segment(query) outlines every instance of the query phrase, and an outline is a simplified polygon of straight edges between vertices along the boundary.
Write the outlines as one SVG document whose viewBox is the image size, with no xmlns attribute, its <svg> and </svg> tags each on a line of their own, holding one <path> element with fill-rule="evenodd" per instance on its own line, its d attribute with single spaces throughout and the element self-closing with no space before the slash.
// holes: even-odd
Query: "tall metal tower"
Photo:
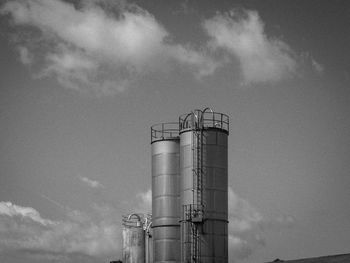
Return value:
<svg viewBox="0 0 350 263">
<path fill-rule="evenodd" d="M 180 231 L 179 192 L 179 144 L 178 123 L 162 123 L 151 127 L 152 164 L 152 209 L 153 251 L 153 263 L 180 263 Z"/>
<path fill-rule="evenodd" d="M 181 221 L 181 261 L 185 263 L 199 263 L 220 262 L 224 263 L 228 262 L 228 237 L 227 233 L 228 219 L 228 198 L 227 189 L 228 185 L 227 166 L 227 139 L 229 131 L 229 119 L 227 115 L 220 113 L 214 112 L 209 108 L 202 110 L 195 110 L 179 117 L 180 151 L 180 209 L 182 210 Z"/>
</svg>

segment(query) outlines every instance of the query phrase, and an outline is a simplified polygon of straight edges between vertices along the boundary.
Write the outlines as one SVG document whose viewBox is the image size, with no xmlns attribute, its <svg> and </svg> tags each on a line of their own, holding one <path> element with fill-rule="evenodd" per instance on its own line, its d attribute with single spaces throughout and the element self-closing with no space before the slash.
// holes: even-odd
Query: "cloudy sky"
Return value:
<svg viewBox="0 0 350 263">
<path fill-rule="evenodd" d="M 230 116 L 229 159 L 230 262 L 245 263 L 265 262 L 277 258 L 290 259 L 350 252 L 350 89 L 350 1 L 299 0 L 175 1 L 168 0 L 128 1 L 88 0 L 84 1 L 43 0 L 1 0 L 0 14 L 0 261 L 8 263 L 27 262 L 107 262 L 121 257 L 120 232 L 121 215 L 133 211 L 150 212 L 150 125 L 165 121 L 177 121 L 178 116 L 195 108 L 211 107 Z"/>
</svg>

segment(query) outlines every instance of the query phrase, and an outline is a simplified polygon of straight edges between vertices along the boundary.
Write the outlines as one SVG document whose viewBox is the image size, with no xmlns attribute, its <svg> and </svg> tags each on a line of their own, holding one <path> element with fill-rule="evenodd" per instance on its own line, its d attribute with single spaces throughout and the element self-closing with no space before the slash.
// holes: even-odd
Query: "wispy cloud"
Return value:
<svg viewBox="0 0 350 263">
<path fill-rule="evenodd" d="M 299 57 L 299 64 L 301 67 L 300 76 L 313 75 L 315 75 L 322 76 L 325 71 L 325 66 L 322 64 L 317 60 L 315 58 L 311 53 L 312 52 L 304 51 L 306 52 L 302 52 Z"/>
<path fill-rule="evenodd" d="M 96 188 L 95 189 L 99 188 L 103 188 L 105 186 L 99 182 L 95 180 L 92 180 L 86 177 L 80 176 L 79 175 L 79 179 L 88 186 L 92 188 Z"/>
<path fill-rule="evenodd" d="M 19 57 L 21 62 L 26 65 L 28 65 L 32 63 L 33 63 L 33 57 L 31 53 L 29 52 L 28 48 L 27 48 L 23 46 L 18 46 Z"/>
<path fill-rule="evenodd" d="M 152 209 L 152 191 L 153 190 L 149 189 L 145 192 L 141 192 L 136 195 L 136 198 L 137 204 L 135 208 L 135 212 L 147 213 L 151 213 Z"/>
<path fill-rule="evenodd" d="M 247 201 L 238 196 L 230 186 L 229 188 L 228 196 L 229 202 L 229 247 L 230 259 L 234 262 L 237 260 L 246 258 L 252 254 L 256 250 L 264 246 L 265 246 L 265 233 L 275 228 L 288 227 L 294 224 L 294 217 L 291 216 L 281 215 L 275 218 L 269 218 L 264 216 L 254 207 Z"/>
<path fill-rule="evenodd" d="M 196 46 L 186 43 L 177 43 L 171 33 L 150 13 L 135 4 L 130 4 L 125 1 L 110 1 L 100 0 L 78 1 L 75 5 L 62 0 L 10 0 L 1 7 L 0 14 L 10 16 L 13 26 L 26 30 L 26 34 L 17 34 L 17 46 L 22 63 L 38 70 L 34 75 L 43 78 L 53 77 L 64 87 L 81 91 L 91 91 L 99 95 L 107 95 L 122 92 L 135 85 L 144 76 L 148 74 L 166 73 L 174 69 L 184 68 L 198 79 L 214 74 L 219 67 L 233 65 L 227 62 L 238 61 L 244 84 L 271 83 L 301 75 L 297 70 L 301 61 L 300 56 L 282 39 L 266 35 L 264 24 L 257 11 L 241 9 L 219 14 L 203 21 L 204 32 L 210 37 L 208 41 Z M 324 67 L 314 59 L 307 65 L 319 73 L 323 73 Z"/>
<path fill-rule="evenodd" d="M 9 217 L 12 218 L 18 217 L 24 219 L 28 219 L 33 222 L 38 223 L 44 226 L 50 225 L 54 225 L 54 222 L 50 220 L 44 219 L 42 218 L 38 212 L 34 209 L 30 207 L 24 207 L 18 206 L 9 202 L 0 202 L 0 215 L 4 215 Z"/>
<path fill-rule="evenodd" d="M 318 74 L 322 74 L 324 71 L 324 66 L 316 61 L 315 59 L 311 59 L 311 64 L 313 68 Z"/>
<path fill-rule="evenodd" d="M 117 3 L 113 6 L 114 14 L 103 9 L 103 1 L 81 1 L 78 8 L 72 4 L 59 0 L 12 0 L 3 5 L 0 14 L 9 14 L 15 25 L 20 26 L 26 25 L 38 30 L 40 34 L 40 43 L 41 49 L 36 51 L 30 43 L 34 38 L 24 39 L 21 45 L 26 48 L 21 51 L 28 50 L 38 58 L 42 65 L 40 77 L 54 76 L 65 87 L 80 90 L 91 90 L 104 93 L 111 93 L 125 90 L 131 82 L 141 75 L 164 69 L 164 65 L 170 65 L 176 63 L 186 66 L 197 76 L 212 74 L 218 65 L 212 59 L 202 52 L 194 50 L 188 46 L 172 43 L 170 33 L 156 20 L 153 15 L 137 6 Z"/>
<path fill-rule="evenodd" d="M 64 262 L 73 262 L 77 255 L 82 255 L 88 259 L 95 258 L 103 258 L 115 256 L 115 252 L 120 244 L 120 226 L 115 223 L 115 214 L 108 209 L 108 216 L 105 209 L 102 217 L 98 217 L 94 219 L 79 211 L 73 211 L 67 212 L 66 219 L 61 221 L 43 218 L 38 211 L 33 208 L 16 205 L 9 202 L 0 202 L 0 251 L 9 254 L 20 254 L 24 252 L 28 254 L 32 257 L 40 257 L 44 262 L 51 258 L 65 258 Z"/>
<path fill-rule="evenodd" d="M 263 236 L 262 228 L 265 223 L 265 219 L 260 212 L 259 212 L 248 202 L 235 194 L 231 187 L 230 187 L 228 192 L 229 196 L 229 246 L 230 256 L 231 260 L 243 259 L 249 256 L 257 249 L 265 244 Z"/>
<path fill-rule="evenodd" d="M 69 209 L 62 209 L 66 216 L 64 220 L 53 220 L 42 217 L 38 211 L 31 207 L 25 207 L 7 202 L 0 202 L 0 251 L 7 253 L 16 253 L 25 251 L 33 256 L 40 256 L 43 260 L 52 257 L 59 259 L 65 258 L 65 262 L 73 262 L 78 254 L 88 259 L 95 258 L 101 258 L 115 255 L 116 251 L 120 253 L 120 224 L 115 220 L 121 216 L 116 210 L 109 206 L 93 204 L 93 215 L 88 215 L 80 211 Z M 247 201 L 238 196 L 230 186 L 229 191 L 229 251 L 232 262 L 248 257 L 258 249 L 264 246 L 266 242 L 265 237 L 266 233 L 276 228 L 284 228 L 292 226 L 295 221 L 294 217 L 287 215 L 280 215 L 275 218 L 270 218 L 263 215 Z M 129 212 L 150 213 L 151 209 L 152 192 L 149 188 L 147 191 L 139 193 L 133 201 L 135 205 Z M 128 207 L 132 205 L 129 200 Z"/>
<path fill-rule="evenodd" d="M 264 31 L 264 24 L 256 11 L 242 10 L 241 12 L 233 11 L 223 14 L 218 14 L 212 18 L 204 21 L 203 26 L 206 31 L 212 39 L 210 44 L 214 50 L 221 49 L 227 51 L 234 58 L 238 58 L 243 77 L 246 83 L 271 82 L 275 82 L 294 75 L 296 71 L 296 62 L 291 48 L 286 43 L 279 39 L 275 38 L 269 38 Z"/>
<path fill-rule="evenodd" d="M 56 201 L 44 194 L 39 194 L 39 196 L 40 196 L 46 200 L 50 202 L 60 208 L 64 211 L 68 209 L 68 208 L 63 205 L 60 203 Z"/>
<path fill-rule="evenodd" d="M 281 229 L 292 226 L 295 221 L 294 217 L 289 215 L 279 215 L 275 218 L 266 217 L 247 201 L 236 194 L 230 186 L 228 192 L 229 216 L 229 251 L 232 262 L 249 257 L 253 253 L 258 249 L 266 245 L 265 236 L 267 232 L 276 229 Z M 151 212 L 152 206 L 152 192 L 150 188 L 147 191 L 138 193 L 135 200 L 136 205 L 134 207 L 130 212 L 148 213 Z"/>
</svg>

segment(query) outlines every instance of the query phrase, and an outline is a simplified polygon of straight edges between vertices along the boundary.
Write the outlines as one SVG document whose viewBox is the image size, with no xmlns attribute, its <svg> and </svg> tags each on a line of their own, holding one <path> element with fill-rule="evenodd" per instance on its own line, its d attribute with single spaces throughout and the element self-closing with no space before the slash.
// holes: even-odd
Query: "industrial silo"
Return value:
<svg viewBox="0 0 350 263">
<path fill-rule="evenodd" d="M 153 254 L 153 263 L 162 262 L 180 262 L 180 231 L 179 186 L 179 144 L 178 123 L 164 123 L 151 126 L 152 169 L 152 206 Z"/>
<path fill-rule="evenodd" d="M 145 233 L 141 216 L 137 214 L 132 214 L 123 217 L 123 227 L 122 231 L 123 245 L 122 251 L 123 259 L 123 263 L 145 263 Z"/>
<path fill-rule="evenodd" d="M 204 110 L 194 110 L 193 112 L 180 116 L 179 121 L 180 145 L 180 198 L 181 220 L 181 260 L 185 263 L 193 262 L 210 263 L 216 262 L 224 263 L 228 263 L 228 209 L 227 142 L 229 130 L 229 119 L 227 115 L 214 112 L 208 108 Z"/>
</svg>

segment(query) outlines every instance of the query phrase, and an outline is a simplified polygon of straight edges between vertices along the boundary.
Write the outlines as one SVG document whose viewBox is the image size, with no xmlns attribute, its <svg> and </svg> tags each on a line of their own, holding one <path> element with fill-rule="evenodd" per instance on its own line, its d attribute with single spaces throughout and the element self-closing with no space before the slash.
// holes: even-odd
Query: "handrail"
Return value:
<svg viewBox="0 0 350 263">
<path fill-rule="evenodd" d="M 211 108 L 207 107 L 203 111 L 199 110 L 192 111 L 191 113 L 184 114 L 179 117 L 179 132 L 189 129 L 216 128 L 218 128 L 226 131 L 229 132 L 229 119 L 228 115 L 222 113 L 214 112 Z M 191 120 L 188 119 L 189 116 L 192 116 Z M 195 118 L 196 120 L 193 119 Z"/>
<path fill-rule="evenodd" d="M 167 139 L 174 139 L 178 138 L 179 134 L 179 128 L 178 123 L 174 122 L 169 122 L 167 123 L 161 123 L 151 126 L 151 142 Z"/>
<path fill-rule="evenodd" d="M 127 218 L 127 220 L 129 220 L 133 217 L 136 217 L 140 223 L 141 219 L 141 218 L 138 214 L 134 213 L 131 213 L 133 214 L 129 214 Z"/>
<path fill-rule="evenodd" d="M 122 222 L 123 225 L 129 227 L 142 227 L 142 220 L 141 215 L 136 213 L 134 213 L 127 215 L 128 216 L 123 215 Z"/>
<path fill-rule="evenodd" d="M 229 119 L 228 115 L 214 111 L 208 107 L 203 110 L 196 109 L 188 113 L 181 115 L 178 123 L 172 122 L 168 122 L 156 124 L 151 127 L 151 143 L 162 140 L 177 139 L 179 135 L 183 130 L 192 129 L 196 130 L 199 129 L 215 128 L 223 130 L 229 133 Z"/>
</svg>

